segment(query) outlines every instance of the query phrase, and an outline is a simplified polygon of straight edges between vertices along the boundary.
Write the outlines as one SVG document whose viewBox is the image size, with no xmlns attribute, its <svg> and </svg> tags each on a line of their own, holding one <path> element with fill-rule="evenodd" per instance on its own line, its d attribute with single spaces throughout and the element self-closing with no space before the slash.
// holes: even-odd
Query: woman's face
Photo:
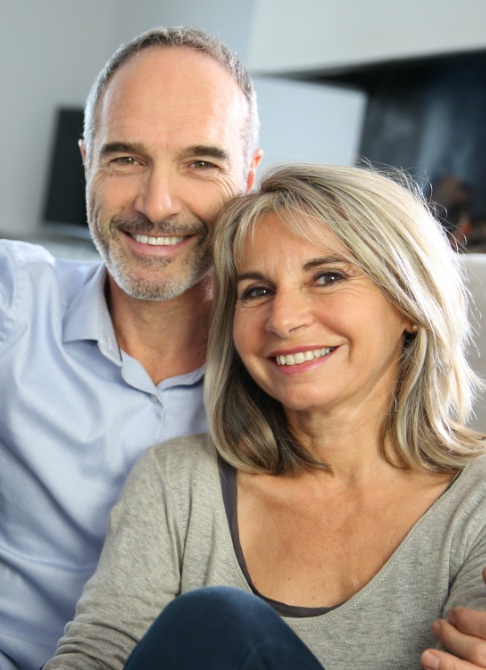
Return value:
<svg viewBox="0 0 486 670">
<path fill-rule="evenodd" d="M 330 413 L 343 410 L 350 412 L 363 405 L 367 411 L 382 412 L 388 410 L 398 373 L 398 363 L 403 345 L 403 334 L 412 325 L 360 269 L 345 259 L 347 250 L 331 231 L 325 232 L 326 244 L 317 246 L 292 233 L 273 212 L 263 216 L 259 222 L 253 240 L 247 241 L 244 255 L 237 267 L 237 297 L 233 334 L 236 348 L 244 364 L 257 384 L 273 397 L 282 403 L 287 412 Z"/>
</svg>

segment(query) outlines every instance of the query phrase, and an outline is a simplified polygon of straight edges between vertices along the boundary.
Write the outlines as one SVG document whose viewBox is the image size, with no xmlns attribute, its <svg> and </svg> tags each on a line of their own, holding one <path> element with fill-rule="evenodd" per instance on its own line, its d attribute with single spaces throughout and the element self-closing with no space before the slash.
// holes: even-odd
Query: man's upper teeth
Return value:
<svg viewBox="0 0 486 670">
<path fill-rule="evenodd" d="M 157 237 L 137 234 L 133 234 L 133 238 L 140 243 L 147 244 L 155 246 L 174 245 L 184 240 L 184 236 L 163 236 Z"/>
<path fill-rule="evenodd" d="M 305 362 L 322 357 L 330 353 L 334 349 L 331 347 L 324 348 L 308 351 L 295 353 L 295 354 L 284 355 L 280 355 L 276 356 L 276 361 L 278 365 L 288 365 L 286 366 L 298 365 Z"/>
</svg>

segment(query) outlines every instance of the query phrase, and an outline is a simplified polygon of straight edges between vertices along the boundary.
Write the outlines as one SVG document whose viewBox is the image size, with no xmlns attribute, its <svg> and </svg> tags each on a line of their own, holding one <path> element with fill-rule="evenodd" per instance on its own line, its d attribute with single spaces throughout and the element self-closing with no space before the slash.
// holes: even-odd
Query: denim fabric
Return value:
<svg viewBox="0 0 486 670">
<path fill-rule="evenodd" d="M 171 602 L 159 616 L 133 651 L 125 666 L 125 670 L 212 670 L 323 670 L 323 667 L 305 645 L 270 606 L 256 596 L 231 587 L 206 587 L 181 595 Z"/>
</svg>

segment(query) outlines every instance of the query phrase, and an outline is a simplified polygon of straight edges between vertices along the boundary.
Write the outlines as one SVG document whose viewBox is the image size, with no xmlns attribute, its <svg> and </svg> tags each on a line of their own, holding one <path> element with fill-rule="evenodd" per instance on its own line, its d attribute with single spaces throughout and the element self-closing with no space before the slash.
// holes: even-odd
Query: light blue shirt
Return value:
<svg viewBox="0 0 486 670">
<path fill-rule="evenodd" d="M 202 401 L 203 368 L 154 385 L 142 365 L 119 349 L 104 296 L 106 268 L 98 262 L 63 261 L 53 258 L 43 247 L 0 240 L 0 669 L 37 670 L 52 654 L 66 622 L 73 617 L 75 605 L 85 582 L 94 570 L 107 529 L 109 512 L 134 461 L 147 447 L 178 435 L 205 432 L 206 424 Z"/>
</svg>

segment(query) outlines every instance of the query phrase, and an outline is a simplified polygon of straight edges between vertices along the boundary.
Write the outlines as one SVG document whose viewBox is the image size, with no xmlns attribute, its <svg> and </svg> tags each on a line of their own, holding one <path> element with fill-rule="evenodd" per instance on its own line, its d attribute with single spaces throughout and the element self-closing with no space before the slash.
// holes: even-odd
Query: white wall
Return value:
<svg viewBox="0 0 486 670">
<path fill-rule="evenodd" d="M 0 85 L 3 96 L 0 108 L 0 140 L 2 148 L 2 173 L 0 181 L 0 235 L 25 237 L 39 232 L 56 110 L 57 106 L 82 105 L 95 75 L 118 44 L 153 25 L 193 25 L 215 34 L 237 51 L 254 75 L 263 72 L 279 73 L 314 68 L 332 67 L 346 62 L 369 61 L 391 55 L 409 56 L 441 49 L 467 50 L 486 45 L 486 0 L 464 0 L 460 3 L 444 5 L 443 0 L 409 0 L 405 3 L 391 3 L 387 0 L 351 0 L 339 3 L 334 0 L 213 0 L 14 0 L 3 0 L 0 34 Z M 354 92 L 255 76 L 262 120 L 262 144 L 265 150 L 264 166 L 285 160 L 312 160 L 339 163 L 352 162 L 358 143 L 364 105 L 363 95 Z"/>
<path fill-rule="evenodd" d="M 176 3 L 169 0 L 10 0 L 3 0 L 0 33 L 0 89 L 3 95 L 0 110 L 0 142 L 2 149 L 2 172 L 0 180 L 0 235 L 27 237 L 39 231 L 54 128 L 55 111 L 58 106 L 82 106 L 95 75 L 120 43 L 155 24 L 192 24 L 217 34 L 238 50 L 246 49 L 254 0 L 247 0 L 243 3 L 233 0 L 180 0 Z"/>
<path fill-rule="evenodd" d="M 112 32 L 117 0 L 14 0 L 7 2 L 3 0 L 0 34 L 0 89 L 2 93 L 2 102 L 0 106 L 0 144 L 2 153 L 0 187 L 0 232 L 23 236 L 38 228 L 48 165 L 55 110 L 58 105 L 82 105 L 94 73 L 112 52 L 116 40 Z"/>
<path fill-rule="evenodd" d="M 257 72 L 274 73 L 316 70 L 327 71 L 345 66 L 394 59 L 486 48 L 486 0 L 462 0 L 456 3 L 443 0 L 407 0 L 402 2 L 386 0 L 301 0 L 297 2 L 282 0 L 259 0 L 255 8 L 251 42 L 248 55 L 248 66 Z"/>
<path fill-rule="evenodd" d="M 366 100 L 362 93 L 302 82 L 295 82 L 274 78 L 254 77 L 259 102 L 261 125 L 261 144 L 264 149 L 264 157 L 261 164 L 261 171 L 272 164 L 288 161 L 306 161 L 336 164 L 353 164 L 359 143 Z"/>
<path fill-rule="evenodd" d="M 138 33 L 157 25 L 168 25 L 172 26 L 183 25 L 195 27 L 215 35 L 238 53 L 242 60 L 246 61 L 250 32 L 253 21 L 253 15 L 257 0 L 118 0 L 119 8 L 117 30 L 120 40 L 130 39 Z"/>
<path fill-rule="evenodd" d="M 82 106 L 92 81 L 116 46 L 153 25 L 192 25 L 214 34 L 224 41 L 246 62 L 255 13 L 259 0 L 111 0 L 3 0 L 0 34 L 0 84 L 3 97 L 0 109 L 0 138 L 3 170 L 0 182 L 0 235 L 26 238 L 38 235 L 42 231 L 41 218 L 57 106 Z M 287 159 L 324 160 L 335 163 L 352 161 L 360 128 L 363 104 L 362 96 L 303 84 L 258 78 L 256 82 L 262 119 L 262 137 L 266 165 Z"/>
</svg>

